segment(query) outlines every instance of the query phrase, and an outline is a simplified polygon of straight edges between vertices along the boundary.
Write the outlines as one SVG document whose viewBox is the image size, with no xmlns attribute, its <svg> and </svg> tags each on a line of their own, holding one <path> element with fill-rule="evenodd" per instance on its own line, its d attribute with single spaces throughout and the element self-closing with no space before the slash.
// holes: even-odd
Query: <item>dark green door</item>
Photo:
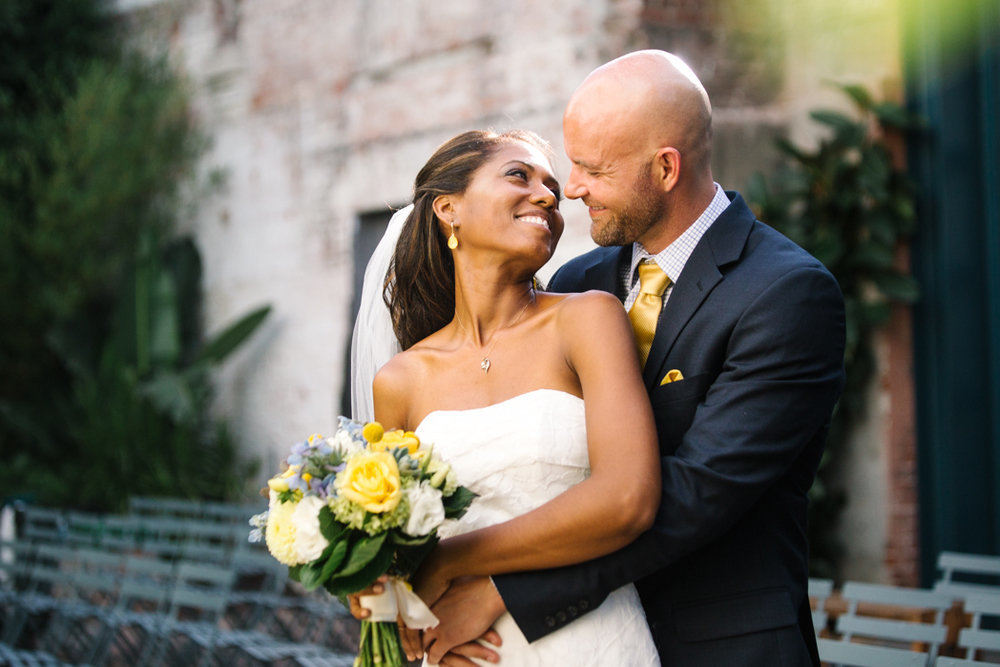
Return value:
<svg viewBox="0 0 1000 667">
<path fill-rule="evenodd" d="M 1000 8 L 999 0 L 912 0 L 907 3 L 905 64 L 909 107 L 927 120 L 926 128 L 912 137 L 908 153 L 919 190 L 919 227 L 912 253 L 913 269 L 924 293 L 915 310 L 914 325 L 920 503 L 922 579 L 926 585 L 936 578 L 936 555 L 942 550 L 1000 554 L 1000 204 L 1000 138 L 997 133 L 1000 110 Z"/>
</svg>

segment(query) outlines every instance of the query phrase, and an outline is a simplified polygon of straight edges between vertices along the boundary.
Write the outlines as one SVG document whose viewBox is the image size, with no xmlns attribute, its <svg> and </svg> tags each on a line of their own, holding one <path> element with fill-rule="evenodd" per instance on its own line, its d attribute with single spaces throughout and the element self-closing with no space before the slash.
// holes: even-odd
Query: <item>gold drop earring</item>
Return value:
<svg viewBox="0 0 1000 667">
<path fill-rule="evenodd" d="M 455 234 L 455 227 L 453 222 L 450 223 L 451 229 L 451 234 L 447 241 L 448 249 L 455 250 L 458 246 L 458 240 Z"/>
</svg>

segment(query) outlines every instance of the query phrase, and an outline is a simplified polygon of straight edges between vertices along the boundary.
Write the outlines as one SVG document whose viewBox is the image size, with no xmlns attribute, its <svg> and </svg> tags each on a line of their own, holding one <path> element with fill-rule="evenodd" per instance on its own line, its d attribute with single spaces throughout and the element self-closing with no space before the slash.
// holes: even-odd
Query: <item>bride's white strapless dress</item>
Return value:
<svg viewBox="0 0 1000 667">
<path fill-rule="evenodd" d="M 483 408 L 434 411 L 427 415 L 415 431 L 423 443 L 433 444 L 436 453 L 453 465 L 460 482 L 479 495 L 462 519 L 443 524 L 439 532 L 443 538 L 502 522 L 538 507 L 589 476 L 589 467 L 583 399 L 559 390 L 538 389 Z M 603 667 L 611 665 L 643 666 L 660 664 L 636 590 L 630 585 L 614 591 L 601 606 L 559 630 L 529 644 L 510 615 L 505 613 L 494 627 L 502 636 L 501 665 L 520 667 L 565 665 Z"/>
</svg>

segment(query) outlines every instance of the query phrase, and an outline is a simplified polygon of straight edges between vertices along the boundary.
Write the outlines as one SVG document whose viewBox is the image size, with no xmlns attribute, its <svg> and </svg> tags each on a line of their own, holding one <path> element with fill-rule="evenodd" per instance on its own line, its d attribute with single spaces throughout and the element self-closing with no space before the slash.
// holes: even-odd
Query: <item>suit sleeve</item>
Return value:
<svg viewBox="0 0 1000 667">
<path fill-rule="evenodd" d="M 674 452 L 661 458 L 663 480 L 661 503 L 654 527 L 626 548 L 596 560 L 552 570 L 496 576 L 493 581 L 523 633 L 532 642 L 598 606 L 612 590 L 656 572 L 724 535 L 777 480 L 788 474 L 802 474 L 803 495 L 811 483 L 816 466 L 794 466 L 801 456 L 819 458 L 820 451 L 805 451 L 822 446 L 822 437 L 843 384 L 844 321 L 843 300 L 834 278 L 820 267 L 803 267 L 784 274 L 746 305 L 729 337 L 721 369 L 696 408 L 691 424 Z"/>
</svg>

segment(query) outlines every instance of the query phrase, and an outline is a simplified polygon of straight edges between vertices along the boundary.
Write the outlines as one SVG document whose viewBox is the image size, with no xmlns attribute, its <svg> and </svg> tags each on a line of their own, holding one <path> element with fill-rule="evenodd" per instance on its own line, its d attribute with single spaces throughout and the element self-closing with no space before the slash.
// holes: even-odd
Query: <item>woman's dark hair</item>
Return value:
<svg viewBox="0 0 1000 667">
<path fill-rule="evenodd" d="M 462 133 L 440 146 L 419 172 L 414 183 L 413 208 L 401 231 L 390 268 L 385 279 L 383 297 L 390 311 L 394 332 L 404 350 L 443 327 L 453 318 L 455 305 L 455 280 L 453 259 L 433 209 L 433 202 L 438 196 L 463 193 L 469 185 L 475 172 L 505 143 L 522 142 L 540 149 L 551 159 L 552 153 L 549 144 L 530 131 L 515 130 L 504 132 L 478 130 Z"/>
</svg>

